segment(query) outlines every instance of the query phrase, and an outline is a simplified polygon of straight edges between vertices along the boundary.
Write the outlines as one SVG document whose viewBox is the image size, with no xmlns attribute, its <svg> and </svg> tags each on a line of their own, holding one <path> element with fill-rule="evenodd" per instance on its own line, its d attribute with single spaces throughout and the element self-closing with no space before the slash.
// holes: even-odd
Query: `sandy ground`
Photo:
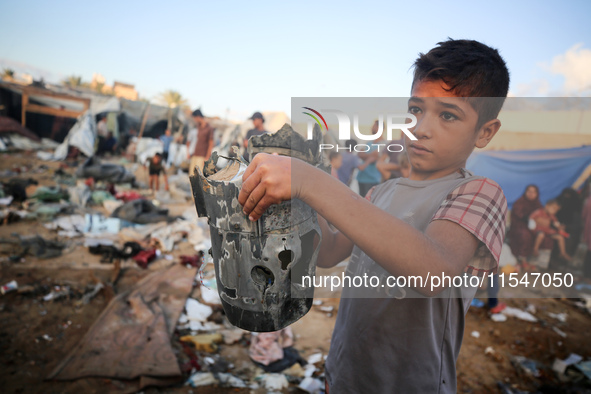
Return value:
<svg viewBox="0 0 591 394">
<path fill-rule="evenodd" d="M 121 390 L 121 384 L 111 379 L 82 379 L 71 382 L 45 381 L 45 377 L 80 340 L 111 299 L 117 294 L 128 289 L 148 273 L 166 266 L 171 262 L 159 260 L 144 271 L 131 263 L 127 263 L 115 287 L 107 285 L 88 305 L 80 306 L 75 296 L 44 303 L 41 298 L 55 285 L 68 285 L 78 296 L 99 281 L 107 284 L 112 281 L 113 265 L 100 263 L 100 256 L 90 255 L 80 240 L 69 241 L 68 252 L 56 259 L 42 260 L 27 256 L 23 262 L 8 261 L 7 249 L 0 249 L 0 283 L 4 284 L 15 278 L 21 287 L 28 285 L 34 286 L 34 292 L 26 294 L 9 293 L 0 297 L 0 381 L 2 392 L 11 393 L 97 393 Z M 485 308 L 471 308 L 467 314 L 463 346 L 457 363 L 458 393 L 501 393 L 498 383 L 529 392 L 587 392 L 571 383 L 560 383 L 550 368 L 555 358 L 565 358 L 572 352 L 587 358 L 591 357 L 591 317 L 587 312 L 577 308 L 571 299 L 516 299 L 503 299 L 508 305 L 523 309 L 532 304 L 540 321 L 532 323 L 509 317 L 505 322 L 493 322 Z M 332 314 L 322 311 L 315 305 L 310 312 L 292 326 L 296 339 L 295 346 L 304 357 L 317 353 L 327 354 L 338 308 L 338 293 L 331 298 L 322 298 L 323 306 L 334 306 Z M 45 173 L 19 175 L 37 179 L 41 185 L 54 185 L 53 171 L 60 163 L 43 163 L 33 158 L 31 154 L 0 154 L 0 171 L 27 164 L 37 168 L 41 163 L 50 167 Z M 220 346 L 219 354 L 234 365 L 233 371 L 243 370 L 258 373 L 247 356 L 247 339 L 236 344 Z M 36 234 L 53 239 L 58 236 L 35 221 L 23 221 L 0 227 L 0 237 L 8 237 L 13 233 L 24 235 Z M 225 389 L 211 386 L 194 389 L 180 385 L 170 387 L 143 389 L 145 393 L 200 392 L 206 393 L 229 392 L 250 392 L 245 389 Z M 523 356 L 538 362 L 541 373 L 540 378 L 533 378 L 512 365 L 511 356 Z M 192 246 L 185 242 L 172 252 L 174 257 L 192 252 Z M 562 323 L 548 316 L 548 312 L 568 314 L 567 323 Z M 169 207 L 172 213 L 180 213 L 192 204 L 188 202 Z M 556 326 L 566 334 L 564 339 L 551 328 Z M 145 181 L 145 175 L 140 168 L 137 174 L 140 181 Z M 487 347 L 492 347 L 493 353 L 484 354 Z M 286 392 L 300 392 L 293 386 Z M 477 296 L 486 301 L 486 292 Z M 475 330 L 480 334 L 478 338 L 471 335 Z M 51 340 L 43 339 L 44 335 L 50 336 Z"/>
</svg>

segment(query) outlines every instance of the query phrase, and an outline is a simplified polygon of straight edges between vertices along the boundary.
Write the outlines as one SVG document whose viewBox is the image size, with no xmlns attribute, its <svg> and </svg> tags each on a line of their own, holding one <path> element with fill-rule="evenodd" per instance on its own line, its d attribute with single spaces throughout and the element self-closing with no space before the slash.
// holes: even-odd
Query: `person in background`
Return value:
<svg viewBox="0 0 591 394">
<path fill-rule="evenodd" d="M 356 141 L 352 139 L 348 139 L 345 143 L 347 150 L 340 152 L 342 156 L 342 164 L 337 171 L 339 180 L 348 186 L 350 185 L 352 178 L 352 174 L 355 169 L 361 164 L 361 160 L 353 151 L 354 146 L 356 145 Z"/>
<path fill-rule="evenodd" d="M 109 131 L 105 140 L 104 141 L 102 149 L 102 153 L 108 153 L 113 154 L 115 151 L 117 147 L 117 139 L 116 139 L 111 131 Z"/>
<path fill-rule="evenodd" d="M 560 211 L 561 207 L 558 201 L 554 199 L 547 202 L 544 208 L 541 208 L 535 211 L 530 215 L 529 219 L 535 221 L 536 226 L 534 231 L 536 235 L 533 250 L 533 255 L 537 256 L 542 243 L 547 239 L 552 239 L 557 242 L 560 252 L 561 257 L 569 262 L 573 258 L 567 254 L 565 248 L 565 238 L 569 236 L 564 230 L 564 226 L 556 219 L 556 214 Z"/>
<path fill-rule="evenodd" d="M 342 165 L 343 161 L 343 157 L 341 153 L 335 151 L 331 151 L 329 155 L 329 159 L 331 167 L 331 173 L 335 178 L 339 178 L 338 174 L 338 170 Z"/>
<path fill-rule="evenodd" d="M 214 130 L 205 118 L 200 109 L 197 109 L 192 113 L 193 119 L 197 126 L 197 139 L 194 151 L 189 153 L 192 154 L 190 162 L 189 173 L 192 176 L 195 172 L 196 165 L 197 166 L 202 169 L 206 160 L 208 160 L 212 152 L 214 141 Z"/>
<path fill-rule="evenodd" d="M 358 156 L 363 160 L 364 164 L 366 164 L 365 168 L 358 167 L 359 171 L 357 175 L 357 180 L 359 184 L 359 194 L 363 197 L 365 197 L 368 191 L 373 187 L 377 185 L 381 182 L 381 175 L 376 166 L 376 163 L 380 155 L 378 145 L 383 138 L 381 134 L 370 146 L 370 149 L 366 152 L 359 152 Z M 377 119 L 372 126 L 372 134 L 377 134 L 380 125 Z"/>
<path fill-rule="evenodd" d="M 99 152 L 103 152 L 104 150 L 104 143 L 108 135 L 109 131 L 107 125 L 107 119 L 106 115 L 100 115 L 97 124 L 97 132 L 98 142 L 96 146 L 97 146 L 97 153 Z"/>
<path fill-rule="evenodd" d="M 168 191 L 169 189 L 168 181 L 166 173 L 163 166 L 162 160 L 162 156 L 160 153 L 156 153 L 149 161 L 149 184 L 150 188 L 155 194 L 159 189 L 159 177 L 161 173 L 164 179 L 165 185 L 165 190 Z"/>
<path fill-rule="evenodd" d="M 162 158 L 164 163 L 166 163 L 168 159 L 169 153 L 170 145 L 173 140 L 173 138 L 171 134 L 171 130 L 167 128 L 165 132 L 165 134 L 161 135 L 160 138 L 159 138 L 163 145 L 163 149 Z"/>
<path fill-rule="evenodd" d="M 244 153 L 243 158 L 248 161 L 250 160 L 249 155 L 247 150 L 248 144 L 248 140 L 253 136 L 262 135 L 268 132 L 264 129 L 264 124 L 265 120 L 261 112 L 255 112 L 249 119 L 253 121 L 254 128 L 249 130 L 246 135 L 243 141 Z"/>
<path fill-rule="evenodd" d="M 197 141 L 197 129 L 198 128 L 194 127 L 189 129 L 186 139 L 187 153 L 187 159 L 190 159 L 194 153 Z M 189 168 L 189 172 L 191 175 L 192 171 L 191 168 Z"/>
<path fill-rule="evenodd" d="M 511 210 L 510 227 L 508 234 L 509 245 L 513 254 L 518 260 L 521 267 L 524 268 L 529 266 L 527 259 L 532 251 L 534 240 L 534 235 L 528 227 L 529 217 L 532 213 L 542 207 L 539 197 L 539 188 L 535 185 L 530 183 L 526 188 L 523 194 L 513 205 Z"/>
</svg>

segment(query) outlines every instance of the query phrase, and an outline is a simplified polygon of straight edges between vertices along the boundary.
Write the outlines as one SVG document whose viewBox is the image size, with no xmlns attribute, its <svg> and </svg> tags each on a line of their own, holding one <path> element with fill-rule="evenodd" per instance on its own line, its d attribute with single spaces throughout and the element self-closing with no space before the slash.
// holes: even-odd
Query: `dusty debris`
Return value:
<svg viewBox="0 0 591 394">
<path fill-rule="evenodd" d="M 1 286 L 0 290 L 3 295 L 7 293 L 18 289 L 18 283 L 15 281 L 17 280 L 13 280 Z"/>
<path fill-rule="evenodd" d="M 31 255 L 41 259 L 45 259 L 57 257 L 61 255 L 65 245 L 59 242 L 47 240 L 40 236 L 39 235 L 30 237 L 22 237 L 17 234 L 13 234 L 13 237 L 9 239 L 5 238 L 0 238 L 0 243 L 6 243 L 14 245 L 15 253 L 19 258 L 27 255 Z"/>
<path fill-rule="evenodd" d="M 125 379 L 134 379 L 141 376 L 164 377 L 180 376 L 181 372 L 172 349 L 170 339 L 188 295 L 191 290 L 195 269 L 189 269 L 181 265 L 173 265 L 168 268 L 149 275 L 136 284 L 133 289 L 114 298 L 98 318 L 80 342 L 56 368 L 49 375 L 49 379 L 68 380 L 91 376 L 98 376 Z"/>
<path fill-rule="evenodd" d="M 157 208 L 152 202 L 145 200 L 133 200 L 120 206 L 113 211 L 111 215 L 112 217 L 122 219 L 134 223 L 140 224 L 155 223 L 164 221 L 169 222 L 173 221 L 176 218 L 168 216 L 168 209 Z"/>
<path fill-rule="evenodd" d="M 223 338 L 223 340 L 226 345 L 231 345 L 241 340 L 243 337 L 247 332 L 247 331 L 240 329 L 235 328 L 237 329 L 225 329 L 220 331 L 221 334 Z"/>
<path fill-rule="evenodd" d="M 191 376 L 188 380 L 186 384 L 195 387 L 206 386 L 216 384 L 217 380 L 211 372 L 197 372 Z"/>
<path fill-rule="evenodd" d="M 213 334 L 207 334 L 189 335 L 181 337 L 180 340 L 184 342 L 189 342 L 194 344 L 196 350 L 211 353 L 217 351 L 217 345 L 223 341 L 222 335 L 219 333 L 215 333 Z"/>
<path fill-rule="evenodd" d="M 316 379 L 311 377 L 307 377 L 302 380 L 298 386 L 298 388 L 299 388 L 308 393 L 313 394 L 319 394 L 324 389 L 324 385 L 323 382 L 318 379 Z"/>
<path fill-rule="evenodd" d="M 257 378 L 267 390 L 282 390 L 288 387 L 289 383 L 284 375 L 276 373 L 269 374 L 265 374 L 258 377 Z"/>
<path fill-rule="evenodd" d="M 518 319 L 530 322 L 537 322 L 538 320 L 537 318 L 530 313 L 517 308 L 515 308 L 507 306 L 501 313 L 506 316 L 510 316 L 518 318 Z"/>
<path fill-rule="evenodd" d="M 518 369 L 533 377 L 540 377 L 541 373 L 538 367 L 538 363 L 535 361 L 522 356 L 513 356 L 511 359 L 512 364 Z"/>
<path fill-rule="evenodd" d="M 583 357 L 577 354 L 573 354 L 568 355 L 570 356 L 563 360 L 557 358 L 554 361 L 552 368 L 557 374 L 562 375 L 564 374 L 566 369 L 568 366 L 576 364 L 583 360 Z"/>
<path fill-rule="evenodd" d="M 135 177 L 129 172 L 123 166 L 109 163 L 102 163 L 95 155 L 86 161 L 82 166 L 80 166 L 76 172 L 76 176 L 79 178 L 93 178 L 97 181 L 103 181 L 115 184 L 124 183 L 135 183 Z"/>
</svg>

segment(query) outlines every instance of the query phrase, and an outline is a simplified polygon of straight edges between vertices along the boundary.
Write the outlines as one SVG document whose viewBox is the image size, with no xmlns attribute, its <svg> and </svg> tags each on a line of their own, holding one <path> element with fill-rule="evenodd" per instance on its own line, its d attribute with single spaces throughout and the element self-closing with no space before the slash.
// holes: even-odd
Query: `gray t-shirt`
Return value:
<svg viewBox="0 0 591 394">
<path fill-rule="evenodd" d="M 455 366 L 462 340 L 466 313 L 477 288 L 448 288 L 435 298 L 423 297 L 411 288 L 391 288 L 387 287 L 360 291 L 344 287 L 328 357 L 326 361 L 326 373 L 331 393 L 456 393 L 456 373 Z M 394 179 L 376 187 L 371 197 L 372 203 L 417 229 L 424 232 L 446 197 L 459 186 L 476 179 L 482 179 L 463 170 L 443 178 L 427 181 L 415 181 L 403 178 Z M 352 276 L 377 276 L 384 280 L 390 275 L 355 245 L 346 274 Z M 392 242 L 396 242 L 396 234 L 392 234 Z"/>
</svg>

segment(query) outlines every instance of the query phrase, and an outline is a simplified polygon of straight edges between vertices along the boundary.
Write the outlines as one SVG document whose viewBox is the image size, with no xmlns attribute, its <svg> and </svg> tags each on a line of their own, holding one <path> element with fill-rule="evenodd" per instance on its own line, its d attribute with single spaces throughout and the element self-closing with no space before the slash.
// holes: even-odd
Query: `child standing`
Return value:
<svg viewBox="0 0 591 394">
<path fill-rule="evenodd" d="M 322 230 L 322 240 L 318 257 L 318 267 L 331 267 L 350 256 L 346 275 L 353 277 L 377 277 L 381 280 L 396 277 L 426 281 L 433 276 L 485 275 L 496 271 L 504 236 L 507 205 L 503 192 L 495 182 L 469 173 L 464 167 L 472 149 L 485 147 L 499 130 L 500 122 L 497 117 L 508 91 L 509 74 L 504 61 L 496 50 L 475 41 L 449 39 L 416 59 L 408 111 L 417 118 L 416 127 L 409 129 L 415 138 L 405 137 L 405 144 L 411 168 L 410 177 L 392 180 L 375 187 L 364 199 L 327 174 L 297 159 L 263 154 L 256 155 L 244 174 L 239 200 L 250 220 L 257 220 L 270 205 L 294 198 L 302 199 L 317 212 Z M 326 366 L 327 388 L 333 393 L 380 393 L 401 392 L 456 393 L 456 362 L 462 341 L 465 315 L 477 289 L 445 285 L 428 288 L 418 285 L 402 287 L 385 286 L 365 287 L 361 296 L 352 288 L 344 287 Z M 337 228 L 332 232 L 327 221 Z"/>
<path fill-rule="evenodd" d="M 149 161 L 149 184 L 150 188 L 154 193 L 159 190 L 159 177 L 161 173 L 164 179 L 165 185 L 165 190 L 168 192 L 169 188 L 167 176 L 162 162 L 162 157 L 160 153 L 156 153 Z"/>
</svg>

